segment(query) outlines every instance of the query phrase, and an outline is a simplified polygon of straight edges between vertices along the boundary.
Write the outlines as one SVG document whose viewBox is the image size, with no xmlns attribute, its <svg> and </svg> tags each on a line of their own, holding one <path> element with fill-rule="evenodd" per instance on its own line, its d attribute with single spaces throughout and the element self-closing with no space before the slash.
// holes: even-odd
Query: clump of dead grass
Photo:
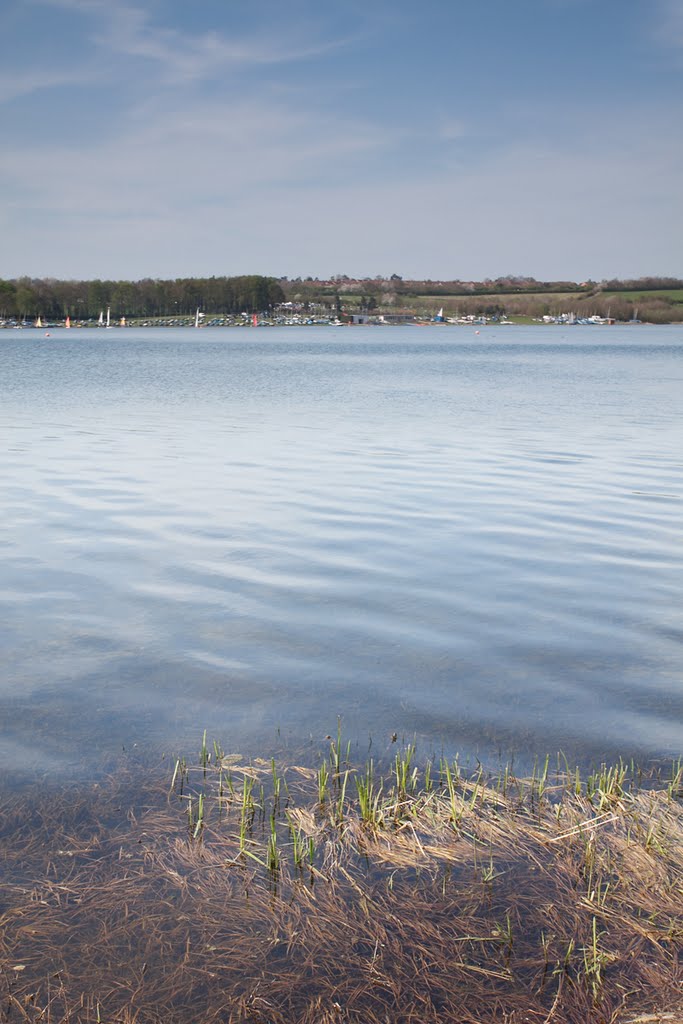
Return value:
<svg viewBox="0 0 683 1024">
<path fill-rule="evenodd" d="M 50 798 L 26 808 L 24 801 L 5 802 L 0 851 L 4 883 L 0 908 L 0 1018 L 5 1021 L 164 1024 L 171 1021 L 276 1024 L 424 1022 L 576 1024 L 643 1020 L 683 1003 L 683 769 L 648 777 L 622 764 L 583 776 L 565 767 L 550 771 L 547 761 L 523 781 L 510 773 L 464 772 L 456 762 L 415 765 L 415 750 L 406 747 L 382 773 L 371 762 L 356 770 L 338 735 L 317 768 L 285 767 L 273 760 L 245 762 L 203 742 L 198 767 L 177 762 L 170 794 L 149 776 L 119 774 L 77 798 Z"/>
</svg>

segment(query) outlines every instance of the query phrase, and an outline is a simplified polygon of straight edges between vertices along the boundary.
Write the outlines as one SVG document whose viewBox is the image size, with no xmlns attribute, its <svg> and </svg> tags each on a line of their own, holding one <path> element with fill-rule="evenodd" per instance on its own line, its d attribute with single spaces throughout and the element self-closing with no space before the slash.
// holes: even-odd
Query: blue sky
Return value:
<svg viewBox="0 0 683 1024">
<path fill-rule="evenodd" d="M 3 0 L 0 84 L 0 277 L 32 276 L 128 278 L 257 273 L 327 277 L 334 274 L 477 279 L 511 273 L 574 279 L 683 273 L 683 0 L 421 0 L 339 0 L 335 4 L 309 0 L 197 0 Z"/>
</svg>

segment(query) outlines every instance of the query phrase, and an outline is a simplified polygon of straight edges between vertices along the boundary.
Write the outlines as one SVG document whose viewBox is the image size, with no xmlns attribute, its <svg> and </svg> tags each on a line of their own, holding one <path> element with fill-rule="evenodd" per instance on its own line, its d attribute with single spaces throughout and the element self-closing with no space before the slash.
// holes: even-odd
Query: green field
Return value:
<svg viewBox="0 0 683 1024">
<path fill-rule="evenodd" d="M 346 291 L 339 297 L 346 312 L 354 312 L 365 307 L 368 295 L 373 299 L 369 312 L 374 313 L 410 310 L 419 318 L 430 319 L 442 308 L 446 317 L 489 314 L 504 311 L 507 317 L 518 323 L 531 323 L 543 316 L 574 312 L 579 318 L 596 314 L 626 321 L 636 318 L 653 323 L 683 322 L 683 288 L 639 289 L 572 290 L 554 291 L 530 290 L 443 294 L 411 292 L 409 285 L 389 298 L 382 290 L 373 289 L 371 285 L 360 283 L 358 291 Z M 331 296 L 310 296 L 309 301 L 331 302 Z"/>
<path fill-rule="evenodd" d="M 676 303 L 683 303 L 683 289 L 661 289 L 659 290 L 642 290 L 620 291 L 606 291 L 602 293 L 605 297 L 624 298 L 633 300 L 644 301 L 654 298 L 668 298 L 672 300 Z"/>
<path fill-rule="evenodd" d="M 464 293 L 456 295 L 407 295 L 406 300 L 436 303 L 437 305 L 446 304 L 452 304 L 464 300 L 477 299 L 481 301 L 495 301 L 504 302 L 516 298 L 564 301 L 570 300 L 579 301 L 595 297 L 635 299 L 642 301 L 657 298 L 669 298 L 678 303 L 683 303 L 683 289 L 659 289 L 655 290 L 641 290 L 619 291 L 611 290 L 591 292 L 586 291 L 566 292 L 533 292 L 475 293 Z"/>
<path fill-rule="evenodd" d="M 487 302 L 498 302 L 502 304 L 516 298 L 526 299 L 563 301 L 568 300 L 578 301 L 593 293 L 583 292 L 520 292 L 488 293 L 465 293 L 454 295 L 424 295 L 418 294 L 405 296 L 406 304 L 410 304 L 415 302 L 432 303 L 438 306 L 451 306 L 459 302 L 476 300 L 482 303 Z"/>
</svg>

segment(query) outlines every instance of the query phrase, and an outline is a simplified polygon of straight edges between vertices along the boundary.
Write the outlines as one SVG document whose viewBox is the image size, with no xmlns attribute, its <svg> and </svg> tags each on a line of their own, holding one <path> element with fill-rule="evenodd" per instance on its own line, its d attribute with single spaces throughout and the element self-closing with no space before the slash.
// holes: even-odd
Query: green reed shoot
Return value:
<svg viewBox="0 0 683 1024">
<path fill-rule="evenodd" d="M 275 813 L 270 816 L 270 832 L 268 840 L 266 855 L 266 867 L 272 872 L 278 871 L 280 864 L 280 857 L 277 842 L 277 834 Z"/>
<path fill-rule="evenodd" d="M 417 768 L 411 774 L 411 764 L 415 751 L 415 746 L 409 743 L 402 755 L 398 753 L 395 758 L 395 773 L 397 789 L 397 795 L 399 800 L 405 800 L 409 792 L 413 792 L 417 784 Z"/>
<path fill-rule="evenodd" d="M 470 810 L 474 809 L 477 799 L 480 795 L 483 796 L 484 792 L 484 788 L 482 785 L 483 769 L 480 765 L 475 781 L 474 779 L 472 794 L 469 805 Z"/>
<path fill-rule="evenodd" d="M 583 965 L 585 974 L 590 986 L 594 1001 L 597 1001 L 603 982 L 603 970 L 609 960 L 609 955 L 604 951 L 600 949 L 599 943 L 603 933 L 597 933 L 597 918 L 592 916 L 592 931 L 590 943 L 583 948 Z"/>
<path fill-rule="evenodd" d="M 365 774 L 355 777 L 355 782 L 357 790 L 359 807 L 361 818 L 366 823 L 375 825 L 379 824 L 381 819 L 380 802 L 382 787 L 382 782 L 377 789 L 374 778 L 374 767 L 372 758 L 366 765 Z"/>
<path fill-rule="evenodd" d="M 182 793 L 183 782 L 187 771 L 187 767 L 184 759 L 177 758 L 176 761 L 171 783 L 171 791 L 175 790 L 176 783 L 179 779 L 180 783 L 180 793 Z"/>
<path fill-rule="evenodd" d="M 574 951 L 575 945 L 575 941 L 572 937 L 569 942 L 565 955 L 563 963 L 563 968 L 566 973 L 569 969 Z"/>
<path fill-rule="evenodd" d="M 616 765 L 608 767 L 603 763 L 598 771 L 588 776 L 586 783 L 586 794 L 592 802 L 597 798 L 599 811 L 609 803 L 623 796 L 627 768 L 623 761 Z"/>
<path fill-rule="evenodd" d="M 459 767 L 455 761 L 452 770 L 448 760 L 442 760 L 441 765 L 441 770 L 442 774 L 445 778 L 448 792 L 450 808 L 450 820 L 456 829 L 462 817 L 462 807 L 457 798 L 457 787 L 459 780 Z"/>
<path fill-rule="evenodd" d="M 607 898 L 610 888 L 610 883 L 608 882 L 603 885 L 599 879 L 594 889 L 590 892 L 588 897 L 590 901 L 596 903 L 597 906 L 605 908 L 607 902 Z"/>
<path fill-rule="evenodd" d="M 433 788 L 433 783 L 431 775 L 432 769 L 432 764 L 431 760 L 427 760 L 425 765 L 424 782 L 424 789 L 426 793 L 430 793 Z"/>
<path fill-rule="evenodd" d="M 597 865 L 595 838 L 594 834 L 590 833 L 584 840 L 585 847 L 584 852 L 583 876 L 586 883 L 587 890 L 590 892 L 593 888 L 593 883 Z"/>
<path fill-rule="evenodd" d="M 492 883 L 497 875 L 494 865 L 492 852 L 490 855 L 488 864 L 482 866 L 481 873 L 481 878 L 483 883 L 488 884 Z"/>
<path fill-rule="evenodd" d="M 547 786 L 549 763 L 549 755 L 546 756 L 543 768 L 539 774 L 537 782 L 537 794 L 539 802 L 542 800 Z"/>
<path fill-rule="evenodd" d="M 275 809 L 279 808 L 280 798 L 281 780 L 277 772 L 275 758 L 271 757 L 271 769 L 273 784 L 273 798 Z"/>
<path fill-rule="evenodd" d="M 350 772 L 347 768 L 340 780 L 339 789 L 336 805 L 336 810 L 335 817 L 337 824 L 342 824 L 344 817 L 344 805 L 347 785 Z"/>
<path fill-rule="evenodd" d="M 323 761 L 317 773 L 318 795 L 318 802 L 322 804 L 326 801 L 329 779 L 329 770 L 326 761 Z"/>
<path fill-rule="evenodd" d="M 672 768 L 672 777 L 667 788 L 668 796 L 670 801 L 676 798 L 683 796 L 683 759 L 678 759 L 674 764 Z"/>
<path fill-rule="evenodd" d="M 247 830 L 250 830 L 253 819 L 254 811 L 254 806 L 252 794 L 253 784 L 253 780 L 245 774 L 243 781 L 242 803 L 241 807 L 240 824 L 240 852 L 245 852 Z"/>
<path fill-rule="evenodd" d="M 196 839 L 204 828 L 204 794 L 200 792 L 198 799 L 198 804 L 196 824 L 193 833 L 193 838 Z"/>
<path fill-rule="evenodd" d="M 337 732 L 336 740 L 332 741 L 330 747 L 330 761 L 333 771 L 334 781 L 338 784 L 341 777 L 341 766 L 343 762 L 342 755 L 342 740 L 341 717 L 338 717 Z M 345 761 L 348 765 L 350 758 L 350 753 L 351 743 L 349 739 L 347 743 Z"/>
<path fill-rule="evenodd" d="M 304 835 L 294 822 L 289 813 L 286 814 L 292 841 L 292 848 L 294 864 L 297 870 L 302 871 L 307 857 L 307 846 Z"/>
<path fill-rule="evenodd" d="M 656 823 L 654 823 L 649 826 L 645 839 L 645 847 L 648 851 L 655 850 L 661 855 L 665 856 L 666 852 L 664 844 L 665 835 L 661 834 L 661 842 L 658 833 L 660 833 L 660 829 Z"/>
<path fill-rule="evenodd" d="M 338 777 L 340 773 L 341 761 L 341 718 L 338 718 L 337 729 L 337 734 L 336 743 L 333 739 L 330 745 L 330 761 L 332 768 L 333 774 Z"/>
</svg>

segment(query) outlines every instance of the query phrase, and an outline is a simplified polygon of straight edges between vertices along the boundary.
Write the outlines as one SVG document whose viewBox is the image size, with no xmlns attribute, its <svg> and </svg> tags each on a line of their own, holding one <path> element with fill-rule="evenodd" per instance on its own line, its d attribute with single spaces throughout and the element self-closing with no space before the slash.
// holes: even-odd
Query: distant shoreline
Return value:
<svg viewBox="0 0 683 1024">
<path fill-rule="evenodd" d="M 117 322 L 108 328 L 91 321 L 76 321 L 67 326 L 64 321 L 49 321 L 40 323 L 0 321 L 0 330 L 50 331 L 55 330 L 90 330 L 103 331 L 134 329 L 193 329 L 202 330 L 221 328 L 285 327 L 353 327 L 358 326 L 381 327 L 465 327 L 536 326 L 540 327 L 555 326 L 563 327 L 584 326 L 606 327 L 611 326 L 647 327 L 676 326 L 681 324 L 678 320 L 659 323 L 637 320 L 595 319 L 584 319 L 570 320 L 561 318 L 543 319 L 524 317 L 514 317 L 499 319 L 491 317 L 451 318 L 440 320 L 429 320 L 417 317 L 394 319 L 388 316 L 358 316 L 341 320 L 322 317 L 303 318 L 299 319 L 253 314 L 246 317 L 213 317 L 197 326 L 194 317 L 181 317 L 169 319 L 125 319 L 125 323 Z"/>
<path fill-rule="evenodd" d="M 252 274 L 233 277 L 187 278 L 168 280 L 82 281 L 30 278 L 0 281 L 0 325 L 58 325 L 68 320 L 71 326 L 133 324 L 137 326 L 235 326 L 254 320 L 280 325 L 363 323 L 532 323 L 544 322 L 571 323 L 647 322 L 657 324 L 683 322 L 683 278 L 651 276 L 634 280 L 539 281 L 530 277 L 508 277 L 482 281 L 442 280 L 404 280 L 399 276 L 358 279 L 340 275 L 330 279 L 273 277 Z"/>
</svg>

